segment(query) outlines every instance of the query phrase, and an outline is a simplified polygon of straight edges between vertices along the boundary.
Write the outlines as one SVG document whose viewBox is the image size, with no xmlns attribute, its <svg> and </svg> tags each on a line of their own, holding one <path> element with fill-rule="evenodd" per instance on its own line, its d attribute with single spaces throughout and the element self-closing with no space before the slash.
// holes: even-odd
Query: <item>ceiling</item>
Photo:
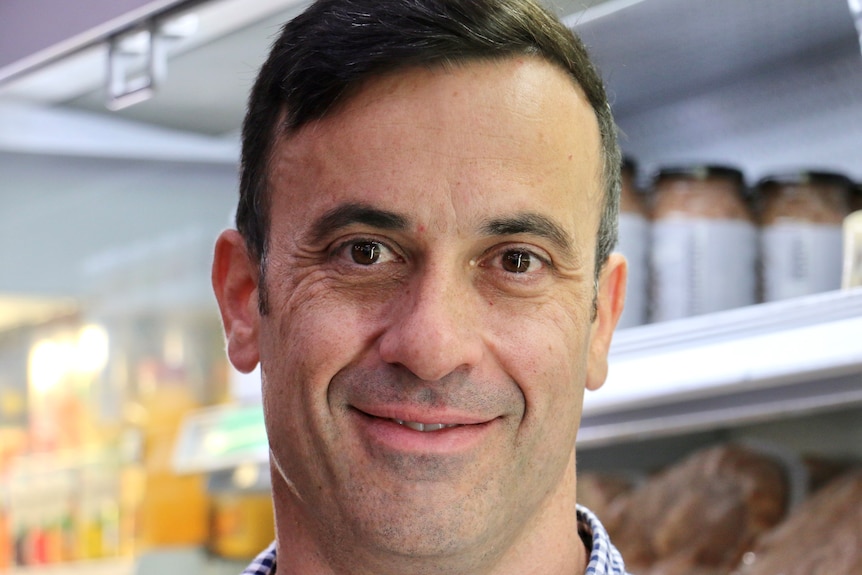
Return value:
<svg viewBox="0 0 862 575">
<path fill-rule="evenodd" d="M 826 52 L 859 52 L 859 42 L 846 0 L 638 0 L 547 0 L 584 39 L 604 73 L 619 117 L 723 86 L 737 78 L 768 71 L 774 64 Z M 80 49 L 77 56 L 0 85 L 0 101 L 12 99 L 33 100 L 70 110 L 96 113 L 112 119 L 120 118 L 213 136 L 237 134 L 242 118 L 246 97 L 257 70 L 282 23 L 308 5 L 307 0 L 211 0 L 189 10 L 200 18 L 197 35 L 171 50 L 167 79 L 152 99 L 114 113 L 105 108 L 104 72 L 105 44 Z M 81 63 L 60 87 L 56 79 L 60 69 L 77 58 Z M 250 9 L 259 3 L 265 7 Z"/>
<path fill-rule="evenodd" d="M 152 99 L 116 112 L 106 109 L 104 62 L 107 57 L 107 46 L 105 42 L 81 47 L 66 59 L 39 67 L 31 73 L 0 84 L 0 99 L 34 101 L 79 111 L 84 111 L 209 135 L 236 135 L 240 126 L 247 96 L 257 71 L 282 24 L 310 4 L 309 0 L 208 0 L 184 10 L 171 9 L 170 22 L 189 14 L 196 16 L 198 30 L 190 37 L 169 45 L 168 77 Z M 641 0 L 548 0 L 546 4 L 560 14 L 581 14 L 590 7 L 600 4 L 623 7 Z M 61 74 L 64 82 L 56 82 Z"/>
<path fill-rule="evenodd" d="M 80 270 L 84 261 L 98 253 L 187 226 L 203 225 L 212 230 L 224 225 L 234 197 L 239 130 L 249 87 L 279 26 L 307 3 L 303 0 L 210 0 L 192 8 L 199 17 L 198 33 L 171 45 L 166 79 L 151 100 L 114 112 L 106 110 L 104 93 L 105 43 L 77 46 L 69 56 L 0 84 L 0 199 L 5 204 L 0 217 L 0 295 L 76 298 L 81 294 Z M 730 134 L 749 134 L 743 144 L 767 150 L 777 146 L 775 134 L 765 137 L 759 127 L 772 124 L 791 127 L 781 138 L 802 140 L 813 128 L 799 119 L 834 113 L 829 130 L 837 130 L 836 145 L 804 150 L 803 158 L 846 165 L 862 178 L 857 145 L 862 139 L 862 69 L 859 42 L 846 0 L 548 0 L 584 38 L 605 77 L 627 150 L 652 163 L 664 160 L 661 150 L 676 158 L 693 149 L 745 163 L 750 155 Z M 724 148 L 704 148 L 704 136 L 730 143 Z M 768 153 L 751 169 L 767 169 L 771 160 Z M 782 159 L 794 156 L 785 150 L 777 150 Z"/>
</svg>

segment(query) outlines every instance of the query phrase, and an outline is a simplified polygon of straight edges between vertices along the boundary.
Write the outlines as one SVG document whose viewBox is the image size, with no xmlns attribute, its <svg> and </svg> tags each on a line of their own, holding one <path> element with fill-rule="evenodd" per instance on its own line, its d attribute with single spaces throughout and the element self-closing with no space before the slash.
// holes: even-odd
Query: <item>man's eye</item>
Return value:
<svg viewBox="0 0 862 575">
<path fill-rule="evenodd" d="M 541 268 L 543 262 L 537 257 L 529 252 L 521 250 L 510 250 L 503 253 L 501 257 L 501 265 L 504 270 L 511 273 L 521 274 L 532 271 L 534 272 Z"/>
<path fill-rule="evenodd" d="M 363 265 L 370 265 L 376 263 L 380 256 L 380 245 L 372 242 L 363 242 L 354 244 L 351 247 L 351 256 L 354 262 Z"/>
<path fill-rule="evenodd" d="M 380 263 L 391 261 L 397 256 L 386 246 L 380 242 L 364 240 L 352 242 L 346 246 L 350 257 L 354 263 L 364 266 L 369 266 Z"/>
</svg>

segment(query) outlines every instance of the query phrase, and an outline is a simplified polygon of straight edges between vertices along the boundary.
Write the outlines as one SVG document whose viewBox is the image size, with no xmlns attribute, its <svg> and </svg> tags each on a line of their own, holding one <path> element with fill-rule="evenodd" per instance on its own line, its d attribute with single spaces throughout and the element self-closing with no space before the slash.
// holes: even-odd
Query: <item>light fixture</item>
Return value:
<svg viewBox="0 0 862 575">
<path fill-rule="evenodd" d="M 862 50 L 862 0 L 848 0 L 850 11 L 853 18 L 859 36 L 860 44 L 860 50 Z"/>
<path fill-rule="evenodd" d="M 160 21 L 153 18 L 146 21 L 140 26 L 113 36 L 109 39 L 106 107 L 113 111 L 119 110 L 150 99 L 167 76 L 168 44 L 175 44 L 192 36 L 198 31 L 199 18 L 193 11 L 179 16 Z"/>
<path fill-rule="evenodd" d="M 28 371 L 30 388 L 37 398 L 51 393 L 61 382 L 68 372 L 69 365 L 74 355 L 74 349 L 68 340 L 58 341 L 50 339 L 40 340 L 30 351 Z"/>
<path fill-rule="evenodd" d="M 83 327 L 79 332 L 75 348 L 76 366 L 78 372 L 85 373 L 99 373 L 107 366 L 109 355 L 109 337 L 107 331 L 104 327 L 94 324 L 90 324 Z"/>
<path fill-rule="evenodd" d="M 153 47 L 165 50 L 168 59 L 203 46 L 221 37 L 281 13 L 285 20 L 309 4 L 311 0 L 220 0 L 194 3 L 191 9 L 181 3 L 179 8 L 159 12 L 156 7 L 159 2 L 152 2 L 144 17 L 137 11 L 70 39 L 62 44 L 19 63 L 0 68 L 0 104 L 4 98 L 50 104 L 62 104 L 107 84 L 104 73 L 105 63 L 110 47 L 125 37 L 154 27 L 162 43 Z M 125 77 L 130 80 L 141 73 L 146 66 L 143 55 L 127 55 L 117 72 L 127 72 Z M 134 98 L 113 102 L 108 108 L 116 109 L 136 103 Z M 142 101 L 154 94 L 144 89 L 136 95 L 137 101 Z M 116 83 L 117 93 L 123 93 L 122 82 L 118 76 Z M 141 89 L 146 81 L 139 78 L 131 82 Z M 135 48 L 138 40 L 121 47 L 125 49 Z M 119 58 L 121 46 L 115 45 L 115 53 Z"/>
<path fill-rule="evenodd" d="M 109 350 L 109 336 L 104 327 L 90 324 L 81 328 L 76 335 L 64 334 L 40 340 L 33 345 L 29 354 L 28 371 L 30 389 L 36 397 L 50 395 L 58 386 L 84 378 L 88 379 L 102 371 L 107 366 Z"/>
<path fill-rule="evenodd" d="M 575 12 L 563 18 L 563 23 L 570 28 L 574 28 L 592 21 L 602 19 L 642 2 L 644 0 L 609 0 L 609 1 L 598 3 L 593 3 L 587 8 L 583 10 Z"/>
<path fill-rule="evenodd" d="M 167 63 L 163 45 L 157 34 L 154 21 L 150 21 L 141 29 L 137 29 L 112 37 L 109 43 L 107 79 L 107 96 L 106 105 L 109 110 L 116 111 L 152 98 L 158 85 L 165 79 Z"/>
</svg>

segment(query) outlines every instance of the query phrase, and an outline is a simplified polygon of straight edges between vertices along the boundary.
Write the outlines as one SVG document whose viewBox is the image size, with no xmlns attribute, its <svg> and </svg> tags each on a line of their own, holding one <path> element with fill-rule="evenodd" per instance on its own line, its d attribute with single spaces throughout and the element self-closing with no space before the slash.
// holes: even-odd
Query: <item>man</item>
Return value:
<svg viewBox="0 0 862 575">
<path fill-rule="evenodd" d="M 329 0 L 317 3 L 285 26 L 254 86 L 244 127 L 238 229 L 223 232 L 216 245 L 213 278 L 233 365 L 247 373 L 260 362 L 265 420 L 270 445 L 276 540 L 245 572 L 287 575 L 523 574 L 624 573 L 622 562 L 597 519 L 575 503 L 575 442 L 584 390 L 600 388 L 606 376 L 608 346 L 624 300 L 626 262 L 614 253 L 619 182 L 619 153 L 604 90 L 581 45 L 564 26 L 530 0 Z"/>
</svg>

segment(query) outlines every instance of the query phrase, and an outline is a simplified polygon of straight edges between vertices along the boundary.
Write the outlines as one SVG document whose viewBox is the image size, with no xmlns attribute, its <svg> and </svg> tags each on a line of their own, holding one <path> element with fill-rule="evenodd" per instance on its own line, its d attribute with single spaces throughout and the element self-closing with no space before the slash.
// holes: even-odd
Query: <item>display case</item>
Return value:
<svg viewBox="0 0 862 575">
<path fill-rule="evenodd" d="M 612 347 L 609 376 L 604 388 L 586 397 L 579 444 L 588 446 L 744 424 L 811 412 L 862 405 L 862 288 L 831 292 L 781 302 L 762 304 L 719 313 L 628 329 L 617 333 Z"/>
<path fill-rule="evenodd" d="M 829 169 L 860 181 L 862 171 L 862 52 L 852 10 L 845 0 L 728 2 L 646 0 L 639 2 L 607 2 L 567 18 L 591 48 L 607 80 L 625 151 L 639 161 L 644 187 L 658 168 L 669 163 L 704 162 L 734 165 L 742 169 L 750 185 L 768 173 L 804 168 Z M 587 396 L 579 442 L 581 452 L 629 442 L 722 430 L 728 434 L 758 423 L 799 421 L 798 428 L 788 427 L 787 435 L 816 434 L 819 420 L 810 413 L 856 414 L 862 404 L 862 297 L 858 289 L 816 295 L 619 331 L 614 338 L 608 382 L 602 389 Z M 847 435 L 860 438 L 859 424 L 846 430 Z"/>
</svg>

